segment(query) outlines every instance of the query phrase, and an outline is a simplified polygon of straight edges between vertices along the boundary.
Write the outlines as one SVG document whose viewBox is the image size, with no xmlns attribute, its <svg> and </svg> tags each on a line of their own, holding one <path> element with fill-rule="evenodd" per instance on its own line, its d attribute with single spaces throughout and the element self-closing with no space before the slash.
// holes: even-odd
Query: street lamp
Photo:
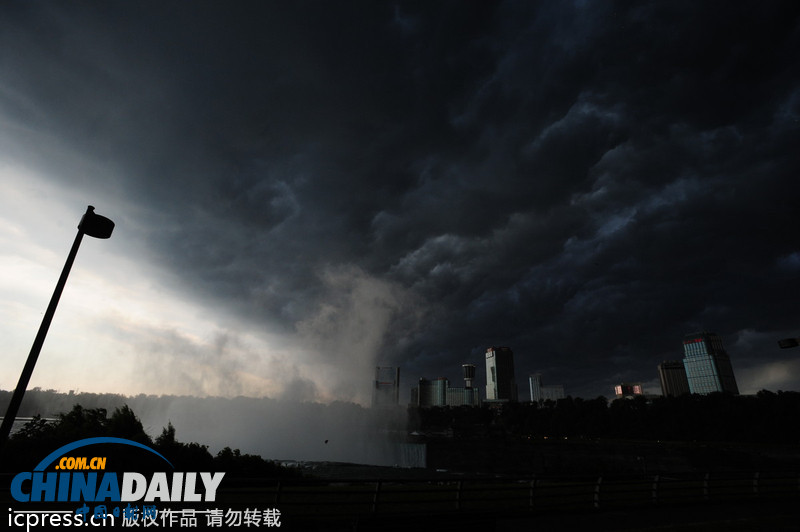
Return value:
<svg viewBox="0 0 800 532">
<path fill-rule="evenodd" d="M 800 338 L 786 338 L 778 341 L 779 348 L 789 348 L 796 347 L 800 345 Z"/>
<path fill-rule="evenodd" d="M 60 297 L 84 234 L 95 238 L 106 239 L 110 237 L 114 227 L 114 222 L 105 217 L 94 213 L 94 207 L 89 205 L 78 226 L 78 231 L 43 319 L 12 397 L 0 428 L 0 446 L 4 445 L 8 438 L 15 419 L 53 317 Z"/>
</svg>

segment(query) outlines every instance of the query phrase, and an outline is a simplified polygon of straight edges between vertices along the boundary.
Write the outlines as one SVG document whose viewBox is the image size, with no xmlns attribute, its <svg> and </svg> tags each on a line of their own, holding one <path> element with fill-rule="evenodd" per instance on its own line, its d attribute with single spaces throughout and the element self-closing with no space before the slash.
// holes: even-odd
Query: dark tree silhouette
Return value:
<svg viewBox="0 0 800 532">
<path fill-rule="evenodd" d="M 63 445 L 82 439 L 101 436 L 129 439 L 154 448 L 169 460 L 176 470 L 195 471 L 227 471 L 233 476 L 284 477 L 298 476 L 297 472 L 254 455 L 243 454 L 238 450 L 224 449 L 214 458 L 208 450 L 208 446 L 197 443 L 185 443 L 177 441 L 175 428 L 170 421 L 154 442 L 146 433 L 140 420 L 127 405 L 116 408 L 109 418 L 104 408 L 84 408 L 76 403 L 69 412 L 59 414 L 54 422 L 49 422 L 37 415 L 12 436 L 3 453 L 0 468 L 5 472 L 17 472 L 30 469 L 48 454 Z M 153 462 L 150 456 L 117 446 L 112 451 L 115 458 L 115 467 L 136 471 L 152 471 L 154 467 L 163 467 L 163 462 Z"/>
</svg>

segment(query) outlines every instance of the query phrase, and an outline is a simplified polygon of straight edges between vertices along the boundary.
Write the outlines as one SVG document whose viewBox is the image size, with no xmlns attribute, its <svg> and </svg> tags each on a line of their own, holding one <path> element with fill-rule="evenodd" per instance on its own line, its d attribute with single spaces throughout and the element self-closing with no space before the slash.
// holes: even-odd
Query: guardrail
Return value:
<svg viewBox="0 0 800 532">
<path fill-rule="evenodd" d="M 628 478 L 601 477 L 583 478 L 475 478 L 416 480 L 345 480 L 339 481 L 299 480 L 283 481 L 250 479 L 220 490 L 218 501 L 243 506 L 269 506 L 277 508 L 285 515 L 326 518 L 403 514 L 458 514 L 491 512 L 512 513 L 589 511 L 733 501 L 741 502 L 791 499 L 800 501 L 800 475 L 768 472 L 708 474 L 687 477 L 663 476 Z"/>
</svg>

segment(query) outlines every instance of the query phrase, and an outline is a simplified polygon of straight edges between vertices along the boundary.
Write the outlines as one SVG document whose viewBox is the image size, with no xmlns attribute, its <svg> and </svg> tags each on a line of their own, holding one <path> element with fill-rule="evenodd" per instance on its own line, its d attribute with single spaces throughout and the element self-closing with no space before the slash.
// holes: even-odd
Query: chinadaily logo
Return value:
<svg viewBox="0 0 800 532">
<path fill-rule="evenodd" d="M 257 510 L 236 510 L 210 507 L 217 499 L 217 492 L 225 476 L 225 472 L 201 471 L 176 471 L 171 461 L 154 449 L 132 440 L 110 437 L 99 437 L 79 440 L 58 448 L 39 462 L 32 470 L 18 473 L 11 479 L 10 494 L 17 507 L 9 509 L 8 525 L 11 529 L 48 530 L 54 527 L 87 526 L 116 527 L 148 526 L 186 528 L 226 528 L 242 526 L 280 527 L 280 513 L 277 509 Z M 128 471 L 131 462 L 145 465 L 146 471 Z M 117 460 L 118 455 L 126 458 Z"/>
<path fill-rule="evenodd" d="M 126 502 L 141 501 L 182 502 L 215 501 L 216 491 L 225 474 L 221 472 L 155 472 L 149 477 L 137 472 L 126 472 L 122 473 L 105 471 L 108 460 L 108 456 L 71 456 L 66 454 L 98 444 L 117 444 L 135 447 L 154 454 L 161 459 L 170 469 L 174 469 L 171 463 L 158 452 L 142 444 L 126 439 L 104 437 L 85 439 L 63 446 L 46 457 L 30 472 L 19 473 L 13 479 L 11 485 L 11 495 L 18 502 Z M 55 470 L 48 471 L 53 465 Z"/>
</svg>

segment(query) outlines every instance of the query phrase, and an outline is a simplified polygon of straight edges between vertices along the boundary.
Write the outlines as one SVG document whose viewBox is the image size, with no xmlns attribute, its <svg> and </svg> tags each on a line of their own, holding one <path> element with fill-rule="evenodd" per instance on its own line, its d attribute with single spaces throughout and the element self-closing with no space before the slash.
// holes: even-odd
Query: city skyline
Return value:
<svg viewBox="0 0 800 532">
<path fill-rule="evenodd" d="M 685 359 L 664 361 L 656 366 L 658 384 L 661 391 L 655 390 L 652 385 L 653 380 L 615 384 L 611 395 L 617 398 L 639 395 L 651 397 L 657 396 L 674 397 L 686 394 L 706 395 L 715 391 L 739 395 L 735 374 L 721 336 L 704 330 L 684 335 L 683 344 Z M 519 377 L 514 374 L 514 353 L 510 347 L 488 347 L 486 352 L 484 400 L 510 399 L 512 387 L 517 391 L 525 388 L 518 385 Z M 544 386 L 541 371 L 527 375 L 527 394 L 524 398 L 517 393 L 517 401 L 541 402 L 547 400 L 557 400 L 573 394 L 565 393 L 564 384 Z M 409 404 L 421 406 L 449 406 L 445 401 L 421 400 L 420 392 L 422 383 L 432 384 L 428 379 L 420 378 L 420 386 L 411 388 Z M 463 364 L 465 381 L 467 377 L 466 367 L 470 368 L 468 382 L 472 383 L 476 376 L 474 364 Z M 445 383 L 441 392 L 449 386 L 449 377 L 438 377 L 433 381 Z M 504 392 L 500 392 L 499 382 L 510 380 L 516 384 L 511 386 L 506 385 Z M 498 351 L 505 355 L 501 361 L 496 360 Z M 649 388 L 645 388 L 644 382 L 652 383 Z M 605 392 L 599 396 L 608 396 Z"/>
<path fill-rule="evenodd" d="M 65 2 L 17 2 L 0 6 L 0 286 L 0 333 L 4 340 L 0 388 L 13 390 L 85 206 L 92 205 L 116 223 L 113 239 L 83 244 L 30 383 L 30 388 L 164 395 L 272 397 L 289 401 L 371 403 L 376 366 L 403 367 L 403 376 L 446 376 L 454 383 L 464 362 L 482 369 L 487 346 L 512 346 L 519 396 L 527 395 L 527 376 L 538 371 L 579 398 L 608 395 L 619 382 L 642 382 L 648 392 L 660 389 L 656 364 L 683 357 L 681 339 L 688 331 L 715 330 L 724 340 L 741 393 L 800 389 L 800 361 L 795 350 L 779 350 L 777 340 L 800 335 L 795 294 L 800 292 L 800 241 L 796 235 L 800 129 L 800 5 L 770 1 L 750 8 L 691 2 L 594 3 L 480 2 L 463 4 L 367 2 L 254 3 L 186 5 L 167 1 L 158 10 L 122 2 L 91 11 Z"/>
</svg>

